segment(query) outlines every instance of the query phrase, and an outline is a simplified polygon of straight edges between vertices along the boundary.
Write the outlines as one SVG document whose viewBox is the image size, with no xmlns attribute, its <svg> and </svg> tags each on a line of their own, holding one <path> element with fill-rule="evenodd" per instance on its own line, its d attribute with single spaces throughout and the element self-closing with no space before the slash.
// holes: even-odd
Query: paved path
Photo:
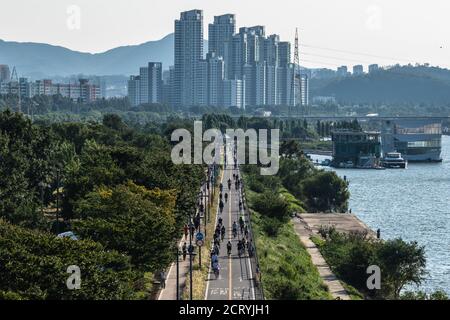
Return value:
<svg viewBox="0 0 450 320">
<path fill-rule="evenodd" d="M 177 296 L 176 267 L 176 262 L 171 264 L 171 265 L 167 274 L 166 287 L 160 291 L 158 296 L 158 300 L 177 300 Z M 181 255 L 179 258 L 179 283 L 180 289 L 179 293 L 181 298 L 183 289 L 185 286 L 187 278 L 187 275 L 189 271 L 189 256 L 187 256 L 185 261 L 183 261 L 183 257 Z M 183 238 L 180 242 L 179 248 L 181 249 L 182 244 L 186 241 L 189 246 L 189 237 L 185 240 L 183 236 Z"/>
<path fill-rule="evenodd" d="M 239 200 L 241 196 L 240 190 L 236 190 L 233 178 L 233 174 L 239 174 L 239 169 L 234 170 L 232 151 L 230 145 L 227 145 L 227 151 L 226 153 L 228 162 L 225 168 L 223 178 L 223 195 L 228 192 L 229 198 L 225 205 L 222 213 L 219 212 L 218 217 L 222 217 L 223 223 L 226 228 L 225 238 L 221 245 L 219 257 L 220 273 L 217 280 L 210 267 L 205 295 L 206 300 L 255 300 L 254 278 L 252 273 L 251 262 L 246 250 L 245 256 L 239 257 L 237 251 L 237 242 L 244 237 L 240 232 L 239 227 L 237 237 L 233 239 L 232 230 L 232 225 L 235 220 L 239 226 L 239 218 L 240 214 L 239 205 Z M 232 243 L 233 248 L 231 256 L 228 258 L 226 245 L 229 239 Z M 227 182 L 230 178 L 232 181 L 231 191 Z M 249 222 L 248 217 L 244 213 L 244 221 Z"/>
<path fill-rule="evenodd" d="M 177 300 L 177 282 L 176 259 L 171 265 L 167 273 L 166 278 L 166 285 L 164 289 L 160 290 L 158 296 L 158 300 Z M 187 277 L 190 269 L 189 254 L 184 261 L 183 256 L 179 256 L 179 291 L 180 299 L 182 299 L 183 290 L 186 285 Z M 190 231 L 186 238 L 184 237 L 178 242 L 178 247 L 181 254 L 183 244 L 186 242 L 188 247 L 190 243 Z M 196 230 L 194 233 L 192 240 L 192 244 L 196 247 L 195 252 L 199 253 L 198 252 L 198 248 L 195 244 L 195 238 Z M 204 185 L 200 190 L 207 194 L 208 192 Z M 204 227 L 204 221 L 202 217 L 200 225 L 204 233 L 203 225 Z M 196 260 L 193 256 L 193 265 Z M 175 257 L 175 251 L 174 254 Z"/>
<path fill-rule="evenodd" d="M 318 249 L 315 244 L 311 241 L 310 236 L 313 234 L 312 231 L 304 221 L 300 218 L 297 217 L 293 219 L 294 228 L 298 235 L 301 241 L 305 245 L 307 252 L 311 255 L 312 263 L 317 267 L 318 271 L 324 282 L 328 286 L 330 294 L 336 299 L 345 300 L 351 300 L 351 298 L 344 288 L 340 282 L 333 273 Z"/>
</svg>

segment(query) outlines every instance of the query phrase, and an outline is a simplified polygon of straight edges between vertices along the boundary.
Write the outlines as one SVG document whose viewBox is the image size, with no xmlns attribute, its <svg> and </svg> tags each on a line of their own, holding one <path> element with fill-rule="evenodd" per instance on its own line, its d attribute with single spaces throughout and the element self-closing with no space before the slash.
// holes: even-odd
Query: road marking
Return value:
<svg viewBox="0 0 450 320">
<path fill-rule="evenodd" d="M 211 278 L 211 262 L 208 269 L 207 285 L 206 283 L 205 297 L 204 300 L 208 300 L 209 285 Z M 216 226 L 218 222 L 219 212 L 219 205 L 220 199 L 218 199 L 217 203 L 215 224 Z M 225 170 L 223 170 L 221 175 L 220 182 L 223 183 L 224 174 Z"/>
</svg>

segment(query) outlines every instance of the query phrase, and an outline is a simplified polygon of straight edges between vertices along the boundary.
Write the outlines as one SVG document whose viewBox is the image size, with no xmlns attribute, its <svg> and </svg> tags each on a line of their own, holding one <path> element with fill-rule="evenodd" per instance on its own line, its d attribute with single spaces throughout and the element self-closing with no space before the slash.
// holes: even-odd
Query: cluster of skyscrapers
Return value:
<svg viewBox="0 0 450 320">
<path fill-rule="evenodd" d="M 291 42 L 281 42 L 279 35 L 266 36 L 265 26 L 243 27 L 236 33 L 236 19 L 234 14 L 216 16 L 208 29 L 208 51 L 205 59 L 204 50 L 203 13 L 200 9 L 181 13 L 180 19 L 175 21 L 174 66 L 165 73 L 153 71 L 158 78 L 154 81 L 148 80 L 147 74 L 153 74 L 151 63 L 147 69 L 141 69 L 140 75 L 131 77 L 128 86 L 129 97 L 132 105 L 147 103 L 166 103 L 179 108 L 194 106 L 207 106 L 244 108 L 248 106 L 299 106 L 308 104 L 308 75 L 299 73 L 299 67 L 291 63 Z M 148 91 L 160 92 L 158 96 L 147 95 Z"/>
<path fill-rule="evenodd" d="M 87 79 L 80 79 L 74 83 L 55 83 L 51 80 L 37 80 L 32 82 L 23 77 L 19 78 L 18 79 L 14 69 L 12 75 L 8 65 L 0 65 L 0 95 L 16 95 L 22 98 L 31 98 L 35 96 L 42 95 L 52 96 L 53 95 L 60 95 L 63 97 L 68 98 L 75 102 L 86 103 L 93 102 L 103 97 L 103 95 L 100 84 L 89 83 L 91 82 Z"/>
</svg>

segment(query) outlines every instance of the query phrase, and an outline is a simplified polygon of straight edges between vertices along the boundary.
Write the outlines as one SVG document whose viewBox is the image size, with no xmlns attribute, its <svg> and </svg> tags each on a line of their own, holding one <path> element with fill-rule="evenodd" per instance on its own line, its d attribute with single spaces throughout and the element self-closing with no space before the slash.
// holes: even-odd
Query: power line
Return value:
<svg viewBox="0 0 450 320">
<path fill-rule="evenodd" d="M 371 64 L 372 62 L 361 60 L 356 59 L 346 58 L 331 56 L 316 54 L 304 52 L 300 53 L 307 56 L 310 56 L 322 58 L 337 60 L 347 61 L 351 61 L 360 63 Z"/>
<path fill-rule="evenodd" d="M 398 58 L 376 55 L 368 53 L 364 53 L 347 50 L 337 49 L 324 47 L 318 46 L 314 46 L 306 44 L 302 44 L 300 45 L 306 48 L 311 48 L 315 49 L 331 51 L 349 54 L 354 55 L 366 56 L 370 57 L 374 57 L 376 58 L 389 60 L 398 61 L 412 62 L 412 59 Z"/>
</svg>

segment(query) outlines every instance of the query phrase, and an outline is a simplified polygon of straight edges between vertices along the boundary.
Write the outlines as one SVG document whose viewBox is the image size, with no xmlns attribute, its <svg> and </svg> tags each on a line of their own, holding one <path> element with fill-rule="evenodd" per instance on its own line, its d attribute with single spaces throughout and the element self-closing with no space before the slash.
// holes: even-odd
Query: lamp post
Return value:
<svg viewBox="0 0 450 320">
<path fill-rule="evenodd" d="M 179 258 L 180 254 L 178 246 L 178 244 L 176 244 L 176 294 L 177 300 L 180 300 L 179 280 Z"/>
<path fill-rule="evenodd" d="M 44 204 L 44 187 L 45 189 L 48 185 L 43 181 L 39 182 L 38 186 L 40 187 L 41 203 L 41 213 L 43 216 L 44 210 L 43 211 Z"/>
<path fill-rule="evenodd" d="M 60 180 L 60 170 L 58 167 L 56 171 L 57 187 L 57 196 L 56 203 L 57 207 L 56 216 L 56 233 L 59 234 L 59 198 Z"/>
</svg>

